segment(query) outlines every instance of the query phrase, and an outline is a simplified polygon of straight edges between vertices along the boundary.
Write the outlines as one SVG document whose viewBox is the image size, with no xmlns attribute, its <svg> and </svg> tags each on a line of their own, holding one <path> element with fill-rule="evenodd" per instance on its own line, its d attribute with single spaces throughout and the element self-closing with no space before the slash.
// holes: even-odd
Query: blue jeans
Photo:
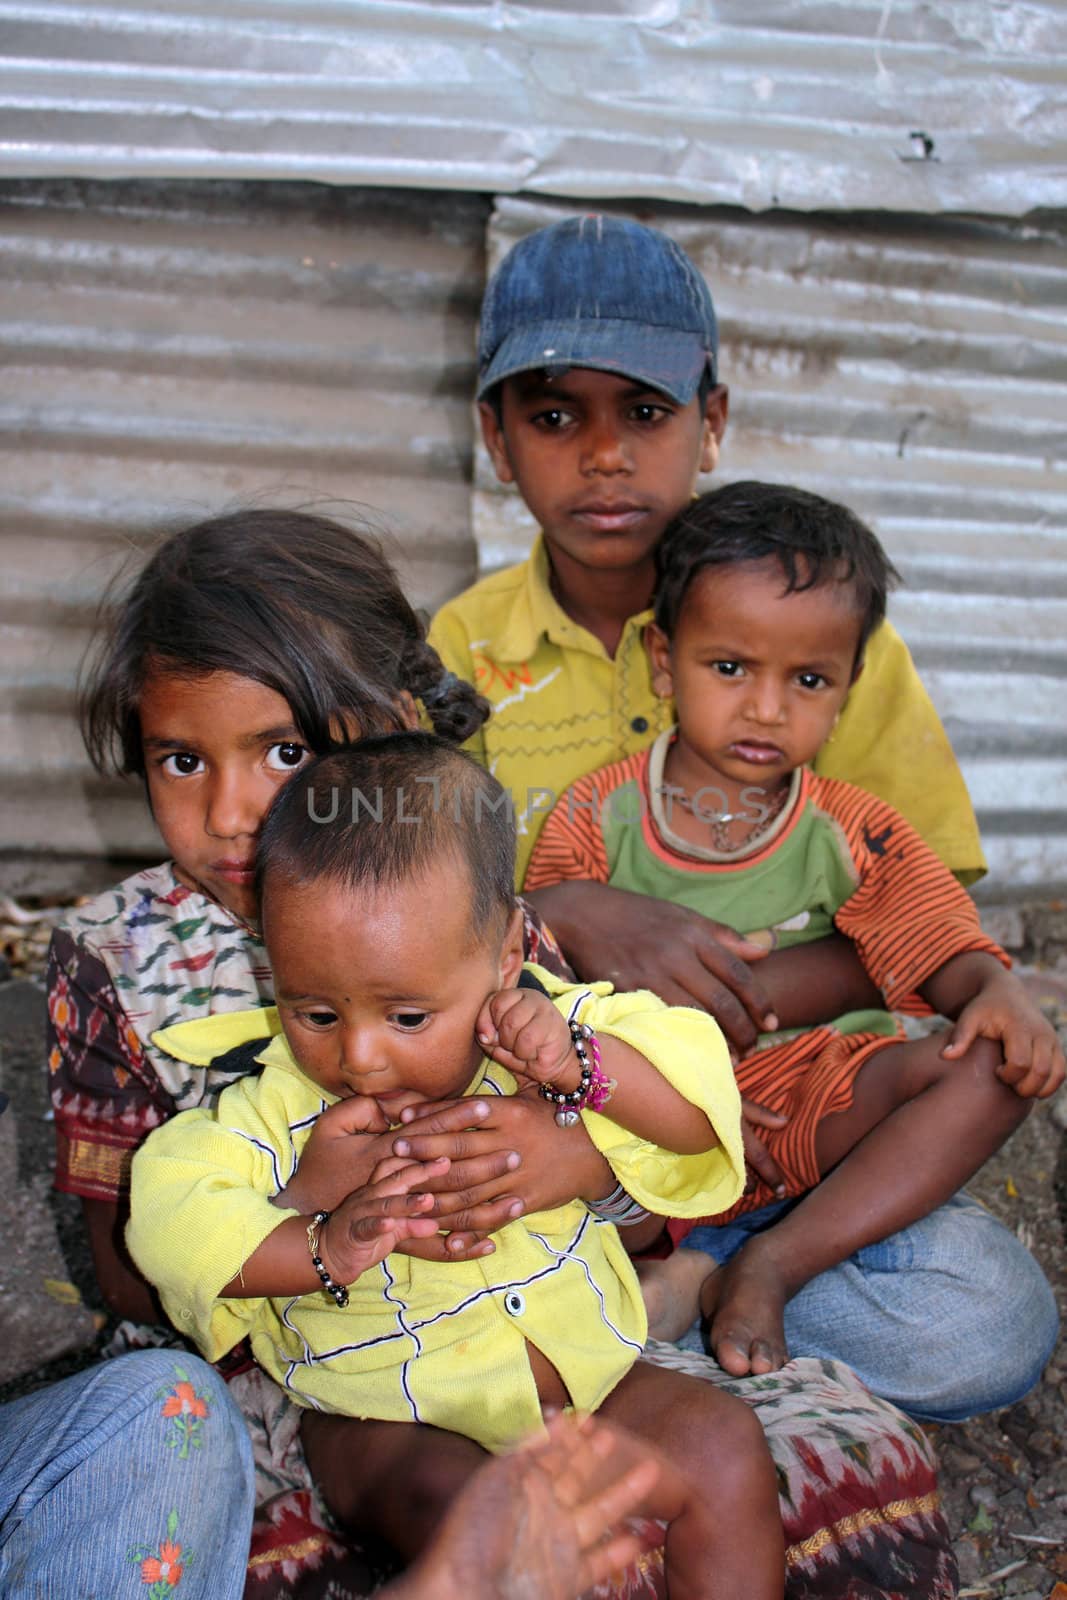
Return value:
<svg viewBox="0 0 1067 1600">
<path fill-rule="evenodd" d="M 1058 1336 L 1058 1315 L 1054 1295 L 1038 1264 L 1016 1238 L 972 1198 L 961 1193 L 919 1222 L 858 1253 L 812 1280 L 789 1302 L 784 1318 L 789 1354 L 841 1360 L 851 1367 L 873 1392 L 920 1419 L 957 1421 L 1016 1402 L 1038 1381 Z M 766 1229 L 797 1202 L 786 1200 L 747 1214 L 720 1227 L 700 1226 L 687 1235 L 683 1247 L 702 1250 L 724 1264 L 755 1234 Z M 695 1351 L 705 1348 L 698 1323 L 679 1343 Z"/>
<path fill-rule="evenodd" d="M 0 1598 L 14 1600 L 151 1600 L 172 1595 L 184 1600 L 241 1600 L 247 1567 L 254 1497 L 252 1450 L 245 1424 L 217 1373 L 195 1357 L 179 1352 L 145 1351 L 110 1361 L 0 1408 Z"/>
</svg>

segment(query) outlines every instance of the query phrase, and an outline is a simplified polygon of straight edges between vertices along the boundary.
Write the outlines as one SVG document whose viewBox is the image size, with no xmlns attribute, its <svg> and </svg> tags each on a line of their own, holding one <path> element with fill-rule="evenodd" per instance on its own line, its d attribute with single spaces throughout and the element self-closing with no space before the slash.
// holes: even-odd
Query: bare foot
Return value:
<svg viewBox="0 0 1067 1600">
<path fill-rule="evenodd" d="M 700 1298 L 702 1286 L 709 1275 L 717 1271 L 717 1263 L 699 1250 L 675 1249 L 670 1256 L 662 1260 L 639 1261 L 634 1263 L 639 1281 L 648 1319 L 648 1336 L 653 1339 L 672 1342 L 686 1333 L 701 1312 Z"/>
<path fill-rule="evenodd" d="M 789 1296 L 782 1271 L 749 1244 L 704 1282 L 699 1306 L 707 1327 L 708 1346 L 721 1367 L 731 1375 L 765 1374 L 781 1367 L 789 1359 L 784 1330 L 784 1309 Z"/>
</svg>

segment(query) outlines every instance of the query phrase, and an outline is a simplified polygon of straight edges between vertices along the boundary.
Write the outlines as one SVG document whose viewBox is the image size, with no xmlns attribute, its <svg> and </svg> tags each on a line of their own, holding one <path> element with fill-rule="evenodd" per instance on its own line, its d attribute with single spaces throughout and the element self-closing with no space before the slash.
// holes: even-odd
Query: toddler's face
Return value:
<svg viewBox="0 0 1067 1600">
<path fill-rule="evenodd" d="M 481 405 L 483 432 L 499 478 L 515 484 L 546 536 L 558 564 L 560 556 L 585 568 L 616 570 L 647 564 L 669 521 L 691 499 L 698 471 L 711 471 L 726 418 L 726 390 L 714 390 L 703 416 L 696 398 L 684 407 L 640 382 L 605 372 L 575 367 L 553 378 L 534 371 L 503 382 L 501 424 L 488 404 Z"/>
<path fill-rule="evenodd" d="M 251 679 L 220 670 L 194 678 L 160 670 L 149 675 L 140 698 L 139 715 L 149 799 L 154 818 L 182 879 L 202 888 L 239 919 L 255 920 L 257 907 L 253 886 L 255 847 L 261 823 L 278 789 L 310 758 L 286 702 L 279 694 Z"/>
<path fill-rule="evenodd" d="M 488 936 L 471 927 L 471 890 L 466 865 L 446 860 L 420 878 L 389 887 L 356 889 L 328 881 L 269 887 L 264 906 L 264 930 L 275 979 L 278 1008 L 287 1039 L 300 1068 L 320 1087 L 336 1097 L 369 1096 L 392 1124 L 406 1105 L 461 1096 L 470 1084 L 482 1054 L 473 1034 L 479 1011 L 490 993 L 513 984 L 522 963 L 522 913 L 512 913 L 502 940 L 499 925 Z"/>
<path fill-rule="evenodd" d="M 830 735 L 854 677 L 854 664 L 861 623 L 849 584 L 832 583 L 786 595 L 781 567 L 774 560 L 704 570 L 691 582 L 671 641 L 654 625 L 648 630 L 655 690 L 675 699 L 679 732 L 676 761 L 686 768 L 686 782 L 720 785 L 729 796 L 745 785 L 773 790 L 799 766 L 811 761 Z"/>
</svg>

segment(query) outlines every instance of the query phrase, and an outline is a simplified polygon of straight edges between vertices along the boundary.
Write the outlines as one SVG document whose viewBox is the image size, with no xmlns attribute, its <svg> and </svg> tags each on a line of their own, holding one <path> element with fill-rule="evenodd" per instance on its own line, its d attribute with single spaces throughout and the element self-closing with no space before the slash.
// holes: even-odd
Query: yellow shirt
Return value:
<svg viewBox="0 0 1067 1600">
<path fill-rule="evenodd" d="M 333 1101 L 299 1071 L 281 1035 L 262 1050 L 263 1072 L 224 1089 L 216 1106 L 182 1113 L 152 1133 L 133 1159 L 129 1248 L 179 1330 L 194 1338 L 208 1359 L 216 1359 L 248 1333 L 257 1362 L 300 1403 L 350 1415 L 428 1423 L 462 1433 L 497 1451 L 541 1426 L 540 1407 L 528 1360 L 527 1341 L 539 1347 L 559 1372 L 576 1407 L 594 1411 L 639 1356 L 648 1330 L 637 1279 L 615 1228 L 599 1220 L 579 1201 L 512 1222 L 495 1235 L 496 1253 L 479 1261 L 436 1263 L 396 1253 L 357 1280 L 344 1312 L 322 1291 L 275 1299 L 222 1299 L 219 1292 L 281 1221 L 294 1214 L 270 1203 L 290 1178 L 316 1118 Z M 736 1200 L 745 1185 L 739 1098 L 723 1036 L 708 1016 L 695 1010 L 668 1008 L 652 994 L 613 995 L 609 984 L 565 985 L 541 969 L 531 968 L 561 1010 L 633 1045 L 708 1118 L 720 1143 L 702 1155 L 677 1156 L 626 1133 L 602 1114 L 582 1112 L 588 1132 L 632 1197 L 661 1213 L 687 1218 L 719 1213 Z M 276 1017 L 263 1012 L 183 1023 L 155 1035 L 158 1046 L 195 1063 L 276 1028 Z M 485 1059 L 468 1092 L 484 1095 L 515 1093 L 512 1075 Z"/>
<path fill-rule="evenodd" d="M 493 717 L 467 746 L 512 794 L 518 826 L 517 882 L 520 886 L 534 843 L 553 804 L 573 782 L 598 768 L 641 751 L 675 722 L 673 704 L 654 695 L 643 635 L 651 610 L 629 618 L 613 660 L 598 639 L 568 617 L 550 590 L 547 552 L 540 535 L 527 561 L 482 580 L 443 607 L 433 621 L 429 637 L 448 668 L 472 682 L 493 705 Z M 951 746 L 899 633 L 887 622 L 868 641 L 865 669 L 851 691 L 837 728 L 813 764 L 820 775 L 849 781 L 895 806 L 963 883 L 972 882 L 986 871 L 973 808 Z"/>
</svg>

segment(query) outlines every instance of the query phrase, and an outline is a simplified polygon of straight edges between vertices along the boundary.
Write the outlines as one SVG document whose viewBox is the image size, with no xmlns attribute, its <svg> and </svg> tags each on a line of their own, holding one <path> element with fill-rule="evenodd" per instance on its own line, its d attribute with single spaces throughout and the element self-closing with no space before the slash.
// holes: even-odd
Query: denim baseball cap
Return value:
<svg viewBox="0 0 1067 1600">
<path fill-rule="evenodd" d="M 478 347 L 478 399 L 506 377 L 534 369 L 594 368 L 635 379 L 685 405 L 695 396 L 705 369 L 716 383 L 718 340 L 715 311 L 707 284 L 685 252 L 663 233 L 626 219 L 593 214 L 570 218 L 533 233 L 516 244 L 491 277 L 483 300 Z"/>
</svg>

